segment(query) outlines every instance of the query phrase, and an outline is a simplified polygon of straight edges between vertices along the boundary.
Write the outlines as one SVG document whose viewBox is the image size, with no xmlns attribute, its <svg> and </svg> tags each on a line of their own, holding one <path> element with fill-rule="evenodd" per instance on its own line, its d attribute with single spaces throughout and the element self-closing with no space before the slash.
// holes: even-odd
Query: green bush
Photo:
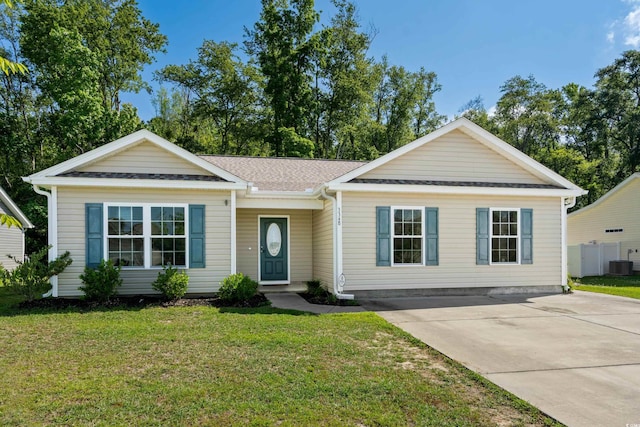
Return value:
<svg viewBox="0 0 640 427">
<path fill-rule="evenodd" d="M 230 303 L 237 303 L 246 301 L 256 294 L 256 292 L 259 284 L 241 273 L 237 273 L 227 277 L 220 283 L 219 296 L 223 301 Z"/>
<path fill-rule="evenodd" d="M 307 292 L 309 295 L 316 296 L 323 296 L 327 294 L 327 293 L 326 289 L 322 286 L 321 281 L 316 279 L 317 280 L 312 280 L 307 282 Z"/>
<path fill-rule="evenodd" d="M 85 293 L 85 299 L 101 302 L 105 302 L 115 295 L 118 287 L 123 283 L 120 277 L 121 266 L 115 266 L 111 260 L 106 261 L 102 260 L 96 268 L 85 267 L 84 273 L 79 276 L 84 285 L 78 288 Z"/>
<path fill-rule="evenodd" d="M 153 289 L 162 293 L 164 297 L 170 300 L 175 300 L 180 298 L 186 294 L 188 288 L 189 276 L 184 272 L 179 272 L 177 268 L 172 267 L 171 265 L 168 265 L 163 268 L 163 271 L 158 273 L 158 277 L 152 284 Z"/>
<path fill-rule="evenodd" d="M 46 259 L 51 246 L 47 246 L 32 255 L 24 261 L 10 256 L 18 265 L 11 271 L 4 271 L 2 280 L 4 285 L 9 287 L 14 293 L 24 297 L 28 301 L 32 301 L 48 291 L 50 288 L 50 279 L 65 270 L 72 262 L 69 251 L 64 253 L 51 262 L 47 262 Z"/>
</svg>

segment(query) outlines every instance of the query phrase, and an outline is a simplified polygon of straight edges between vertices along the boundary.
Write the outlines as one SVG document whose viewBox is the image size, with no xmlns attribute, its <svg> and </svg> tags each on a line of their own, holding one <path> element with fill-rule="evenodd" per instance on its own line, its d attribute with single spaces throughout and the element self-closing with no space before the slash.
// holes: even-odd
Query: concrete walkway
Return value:
<svg viewBox="0 0 640 427">
<path fill-rule="evenodd" d="M 469 297 L 392 298 L 360 301 L 364 308 L 374 311 L 389 321 L 436 349 L 532 404 L 551 416 L 570 426 L 640 426 L 640 300 L 582 292 L 569 295 Z"/>
<path fill-rule="evenodd" d="M 296 293 L 266 293 L 264 294 L 271 303 L 272 307 L 283 309 L 288 309 L 309 312 L 317 314 L 354 312 L 361 312 L 365 310 L 360 306 L 341 306 L 325 305 L 311 304 L 299 295 Z"/>
</svg>

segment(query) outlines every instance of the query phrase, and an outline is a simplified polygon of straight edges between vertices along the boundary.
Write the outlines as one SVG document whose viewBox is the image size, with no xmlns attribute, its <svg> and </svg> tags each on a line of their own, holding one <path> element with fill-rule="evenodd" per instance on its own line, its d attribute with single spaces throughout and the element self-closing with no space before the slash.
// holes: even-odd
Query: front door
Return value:
<svg viewBox="0 0 640 427">
<path fill-rule="evenodd" d="M 288 272 L 288 228 L 288 218 L 276 218 L 260 217 L 260 282 L 270 282 L 285 283 L 289 281 Z"/>
</svg>

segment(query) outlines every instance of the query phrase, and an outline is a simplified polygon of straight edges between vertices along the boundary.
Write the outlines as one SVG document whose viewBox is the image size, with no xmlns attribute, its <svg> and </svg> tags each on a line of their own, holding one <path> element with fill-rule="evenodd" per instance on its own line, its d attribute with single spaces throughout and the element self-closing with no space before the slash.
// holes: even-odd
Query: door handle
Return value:
<svg viewBox="0 0 640 427">
<path fill-rule="evenodd" d="M 264 253 L 264 248 L 261 244 L 260 248 L 260 252 L 263 253 Z"/>
</svg>

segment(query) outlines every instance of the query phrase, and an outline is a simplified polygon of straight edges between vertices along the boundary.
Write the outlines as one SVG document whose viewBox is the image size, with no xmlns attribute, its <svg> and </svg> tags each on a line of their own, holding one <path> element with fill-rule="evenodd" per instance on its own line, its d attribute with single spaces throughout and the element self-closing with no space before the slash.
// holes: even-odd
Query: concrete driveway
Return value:
<svg viewBox="0 0 640 427">
<path fill-rule="evenodd" d="M 569 426 L 640 426 L 640 300 L 581 292 L 568 295 L 392 298 L 359 301 L 365 308 L 373 311 L 432 347 L 463 364 Z"/>
</svg>

